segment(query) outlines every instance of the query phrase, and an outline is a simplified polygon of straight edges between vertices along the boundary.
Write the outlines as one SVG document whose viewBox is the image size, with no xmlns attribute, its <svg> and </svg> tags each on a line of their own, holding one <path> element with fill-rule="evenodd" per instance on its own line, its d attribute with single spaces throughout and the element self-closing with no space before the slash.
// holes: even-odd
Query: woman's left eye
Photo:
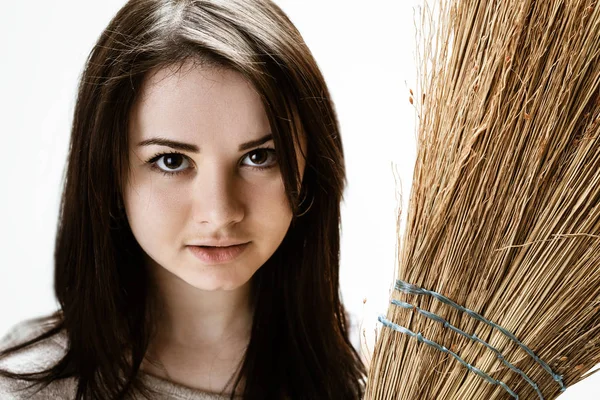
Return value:
<svg viewBox="0 0 600 400">
<path fill-rule="evenodd" d="M 173 176 L 178 175 L 187 171 L 190 163 L 188 157 L 183 154 L 174 152 L 158 153 L 146 162 L 151 165 L 151 168 L 168 176 Z M 266 170 L 275 167 L 277 163 L 277 159 L 275 149 L 271 148 L 258 148 L 246 154 L 243 159 L 249 158 L 251 163 L 260 165 L 248 165 L 248 167 L 257 170 Z M 268 156 L 271 156 L 272 161 L 268 163 Z M 184 168 L 178 169 L 183 164 L 187 164 Z"/>
<path fill-rule="evenodd" d="M 257 166 L 249 166 L 254 169 L 263 170 L 273 168 L 277 163 L 276 151 L 272 148 L 259 148 L 252 151 L 245 156 L 250 158 L 252 163 L 257 163 L 261 165 Z M 266 154 L 267 158 L 271 154 L 273 162 L 264 165 L 265 161 L 263 161 Z M 252 157 L 252 155 L 256 155 L 260 155 L 257 157 Z"/>
</svg>

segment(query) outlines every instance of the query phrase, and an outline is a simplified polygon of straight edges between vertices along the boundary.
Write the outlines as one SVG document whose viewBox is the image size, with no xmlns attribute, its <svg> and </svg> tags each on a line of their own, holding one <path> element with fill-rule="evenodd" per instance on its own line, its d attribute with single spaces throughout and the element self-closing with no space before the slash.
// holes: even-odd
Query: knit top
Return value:
<svg viewBox="0 0 600 400">
<path fill-rule="evenodd" d="M 7 357 L 0 359 L 0 368 L 13 372 L 38 372 L 53 365 L 64 356 L 67 346 L 67 335 L 63 332 L 12 354 Z M 59 399 L 74 399 L 77 387 L 75 378 L 69 378 L 54 382 L 34 395 L 37 386 L 30 390 L 20 391 L 20 389 L 26 388 L 31 382 L 7 378 L 0 375 L 0 400 L 11 400 L 32 399 L 36 400 Z M 138 375 L 141 380 L 153 393 L 152 399 L 161 400 L 173 399 L 180 400 L 228 400 L 230 396 L 193 389 L 152 375 L 140 370 Z M 41 324 L 35 320 L 25 320 L 14 326 L 0 341 L 0 351 L 37 336 L 49 328 Z M 139 397 L 129 397 L 129 399 L 135 400 Z M 235 399 L 241 399 L 240 395 Z"/>
</svg>

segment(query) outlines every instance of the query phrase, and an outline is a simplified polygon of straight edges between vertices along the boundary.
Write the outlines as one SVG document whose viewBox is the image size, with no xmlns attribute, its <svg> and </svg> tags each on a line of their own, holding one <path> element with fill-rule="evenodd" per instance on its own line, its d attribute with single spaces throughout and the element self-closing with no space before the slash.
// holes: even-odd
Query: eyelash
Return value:
<svg viewBox="0 0 600 400">
<path fill-rule="evenodd" d="M 168 177 L 173 177 L 183 173 L 187 173 L 187 169 L 179 171 L 167 171 L 163 170 L 156 165 L 157 161 L 164 156 L 169 155 L 179 155 L 185 158 L 188 158 L 183 154 L 178 152 L 170 151 L 165 151 L 167 152 L 162 152 L 155 155 L 146 161 L 146 163 L 151 165 L 151 169 L 161 173 Z M 262 150 L 266 151 L 275 155 L 275 149 L 268 147 L 261 147 L 253 150 L 245 155 L 244 158 L 253 153 Z M 274 168 L 277 164 L 276 158 L 272 165 L 266 167 L 254 166 L 249 166 L 249 168 L 260 171 L 269 169 Z"/>
</svg>

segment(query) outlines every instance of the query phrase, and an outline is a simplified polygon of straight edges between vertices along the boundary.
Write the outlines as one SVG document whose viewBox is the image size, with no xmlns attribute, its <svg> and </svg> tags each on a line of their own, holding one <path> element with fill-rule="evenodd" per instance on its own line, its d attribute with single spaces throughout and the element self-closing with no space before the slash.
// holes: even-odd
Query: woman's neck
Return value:
<svg viewBox="0 0 600 400">
<path fill-rule="evenodd" d="M 152 271 L 152 286 L 150 291 L 155 309 L 155 325 L 157 329 L 149 344 L 146 358 L 140 368 L 145 372 L 160 378 L 191 388 L 214 393 L 231 392 L 250 340 L 254 310 L 251 305 L 251 281 L 243 286 L 231 291 L 203 291 L 194 287 L 158 265 Z M 243 378 L 237 390 L 242 390 Z"/>
</svg>

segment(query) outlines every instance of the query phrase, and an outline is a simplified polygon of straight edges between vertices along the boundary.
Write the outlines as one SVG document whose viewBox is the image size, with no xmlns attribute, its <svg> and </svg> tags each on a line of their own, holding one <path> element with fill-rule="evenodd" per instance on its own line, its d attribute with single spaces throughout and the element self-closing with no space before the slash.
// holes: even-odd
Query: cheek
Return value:
<svg viewBox="0 0 600 400">
<path fill-rule="evenodd" d="M 283 180 L 279 179 L 274 182 L 261 188 L 256 188 L 253 192 L 249 216 L 254 226 L 255 234 L 262 235 L 274 244 L 278 245 L 285 235 L 288 229 L 292 219 L 292 211 L 286 195 Z"/>
<path fill-rule="evenodd" d="M 255 186 L 249 189 L 247 193 L 253 198 L 253 205 L 255 210 L 261 213 L 282 214 L 291 213 L 291 208 L 287 200 L 283 181 L 281 177 L 271 182 L 262 186 Z"/>
<path fill-rule="evenodd" d="M 150 182 L 138 181 L 137 184 L 128 185 L 125 190 L 124 199 L 127 217 L 133 233 L 141 247 L 148 251 L 150 247 L 154 248 L 163 244 L 176 233 L 176 226 L 182 227 L 181 222 L 176 218 L 184 218 L 175 211 L 181 209 L 183 197 L 179 194 L 161 187 L 157 182 Z"/>
</svg>

